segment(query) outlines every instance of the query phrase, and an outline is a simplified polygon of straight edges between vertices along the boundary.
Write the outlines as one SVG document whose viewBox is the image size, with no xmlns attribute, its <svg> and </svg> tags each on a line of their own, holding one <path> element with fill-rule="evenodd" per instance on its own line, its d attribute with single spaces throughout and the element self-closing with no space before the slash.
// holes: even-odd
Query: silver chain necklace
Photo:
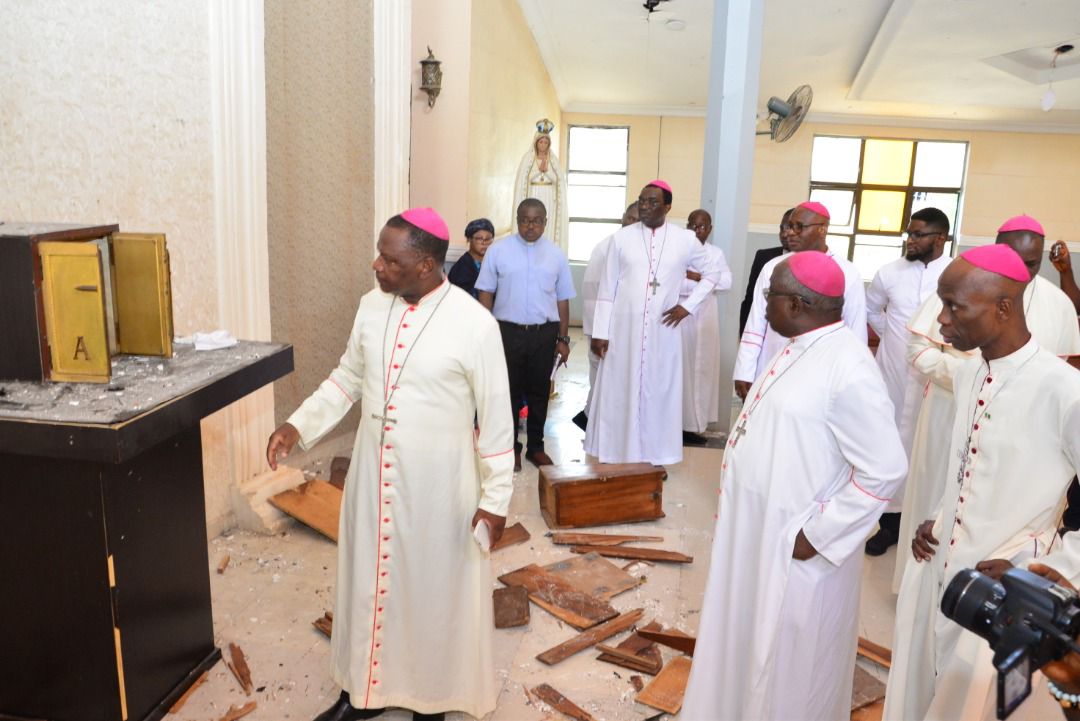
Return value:
<svg viewBox="0 0 1080 721">
<path fill-rule="evenodd" d="M 651 248 L 649 243 L 645 235 L 645 224 L 641 223 L 643 246 L 649 260 L 649 270 L 652 274 L 652 280 L 646 285 L 652 289 L 652 295 L 656 296 L 656 291 L 660 284 L 657 279 L 657 275 L 666 245 L 668 225 L 665 218 L 664 227 L 664 233 L 661 248 L 657 258 L 655 270 L 653 266 Z M 655 234 L 655 229 L 651 229 L 654 236 Z"/>
</svg>

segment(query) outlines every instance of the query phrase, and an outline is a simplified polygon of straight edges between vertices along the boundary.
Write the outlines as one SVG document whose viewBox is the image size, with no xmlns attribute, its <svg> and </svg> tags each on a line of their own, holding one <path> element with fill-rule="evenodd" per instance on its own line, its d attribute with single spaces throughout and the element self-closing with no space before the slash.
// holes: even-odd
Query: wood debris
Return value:
<svg viewBox="0 0 1080 721">
<path fill-rule="evenodd" d="M 644 638 L 657 642 L 681 652 L 689 656 L 693 656 L 696 644 L 696 638 L 677 630 L 664 631 L 648 629 L 641 629 L 637 632 Z"/>
<path fill-rule="evenodd" d="M 545 683 L 533 688 L 532 695 L 564 714 L 578 721 L 596 721 L 595 718 L 565 697 L 562 693 Z"/>
<path fill-rule="evenodd" d="M 665 538 L 658 536 L 630 535 L 623 535 L 595 533 L 561 532 L 549 532 L 552 542 L 557 545 L 600 545 L 604 546 L 621 545 L 625 543 L 648 542 L 662 542 Z"/>
<path fill-rule="evenodd" d="M 221 559 L 217 567 L 217 574 L 223 574 L 229 564 L 231 559 L 229 554 L 225 554 Z"/>
<path fill-rule="evenodd" d="M 651 630 L 660 631 L 664 628 L 658 623 L 654 621 L 640 628 L 614 648 L 614 653 L 605 652 L 610 648 L 599 644 L 597 648 L 602 654 L 596 659 L 633 670 L 655 675 L 661 670 L 663 662 L 660 650 L 655 643 L 640 635 L 640 630 Z"/>
<path fill-rule="evenodd" d="M 601 622 L 615 617 L 619 614 L 610 604 L 603 600 L 585 593 L 575 588 L 563 579 L 534 564 L 522 568 L 500 576 L 499 581 L 508 586 L 522 586 L 526 588 L 532 601 L 553 615 L 580 630 L 591 627 Z"/>
<path fill-rule="evenodd" d="M 326 611 L 323 616 L 313 621 L 312 624 L 315 628 L 324 634 L 329 638 L 332 636 L 333 614 L 331 611 Z"/>
<path fill-rule="evenodd" d="M 680 712 L 691 667 L 691 658 L 684 656 L 677 656 L 667 663 L 662 670 L 636 697 L 637 702 L 644 704 L 673 715 Z"/>
<path fill-rule="evenodd" d="M 257 705 L 257 701 L 251 701 L 240 707 L 238 707 L 231 705 L 226 713 L 221 718 L 219 721 L 235 721 L 246 716 L 256 709 Z"/>
<path fill-rule="evenodd" d="M 233 674 L 236 679 L 247 696 L 251 696 L 254 688 L 251 679 L 251 674 L 243 652 L 236 644 L 230 642 L 228 648 L 229 652 L 228 657 L 223 656 L 226 665 Z"/>
<path fill-rule="evenodd" d="M 858 638 L 857 654 L 887 669 L 891 669 L 892 655 L 891 650 L 887 648 L 874 643 L 862 637 Z"/>
<path fill-rule="evenodd" d="M 594 627 L 540 654 L 536 658 L 545 664 L 554 665 L 577 653 L 590 647 L 633 626 L 644 615 L 644 609 L 635 609 Z"/>
<path fill-rule="evenodd" d="M 639 692 L 643 690 L 645 684 L 641 676 L 637 675 L 633 675 L 629 677 L 630 684 L 634 687 L 635 691 Z"/>
<path fill-rule="evenodd" d="M 208 679 L 209 671 L 204 671 L 180 697 L 176 701 L 170 708 L 168 712 L 170 714 L 178 713 L 193 693 Z"/>
<path fill-rule="evenodd" d="M 609 546 L 579 545 L 581 546 L 571 546 L 572 553 L 585 554 L 595 552 L 602 556 L 634 560 L 660 561 L 664 562 L 689 563 L 693 562 L 693 557 L 678 552 L 659 549 L 630 547 L 626 546 Z"/>
<path fill-rule="evenodd" d="M 644 583 L 644 578 L 633 576 L 606 559 L 593 553 L 568 558 L 542 567 L 546 571 L 563 579 L 572 586 L 585 593 L 607 601 L 618 594 L 631 590 Z"/>
<path fill-rule="evenodd" d="M 531 535 L 525 527 L 519 522 L 504 529 L 504 531 L 498 542 L 492 545 L 490 549 L 493 552 L 511 546 L 526 542 L 531 539 Z"/>
<path fill-rule="evenodd" d="M 528 592 L 523 586 L 510 586 L 505 588 L 501 588 L 493 590 L 494 620 L 495 627 L 500 629 L 523 626 L 528 624 L 530 620 L 529 599 Z"/>
<path fill-rule="evenodd" d="M 854 671 L 851 706 L 851 711 L 855 711 L 861 708 L 868 706 L 884 699 L 886 688 L 885 684 L 857 665 Z"/>
<path fill-rule="evenodd" d="M 343 495 L 342 490 L 323 480 L 308 481 L 293 489 L 271 496 L 268 500 L 275 507 L 337 543 L 340 509 Z"/>
</svg>

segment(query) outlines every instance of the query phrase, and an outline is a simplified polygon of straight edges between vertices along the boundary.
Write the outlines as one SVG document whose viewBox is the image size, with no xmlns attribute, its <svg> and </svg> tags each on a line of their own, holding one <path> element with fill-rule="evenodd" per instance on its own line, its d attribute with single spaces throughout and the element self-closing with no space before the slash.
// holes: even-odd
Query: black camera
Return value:
<svg viewBox="0 0 1080 721">
<path fill-rule="evenodd" d="M 1047 663 L 1061 658 L 1070 650 L 1080 653 L 1080 648 L 1074 641 L 1080 629 L 1080 598 L 1076 593 L 1025 570 L 1014 568 L 1004 572 L 1000 583 L 973 569 L 965 569 L 956 574 L 943 595 L 941 609 L 945 616 L 988 641 L 994 652 L 993 663 L 997 671 L 997 719 L 1004 719 L 1030 694 L 1032 673 Z"/>
</svg>

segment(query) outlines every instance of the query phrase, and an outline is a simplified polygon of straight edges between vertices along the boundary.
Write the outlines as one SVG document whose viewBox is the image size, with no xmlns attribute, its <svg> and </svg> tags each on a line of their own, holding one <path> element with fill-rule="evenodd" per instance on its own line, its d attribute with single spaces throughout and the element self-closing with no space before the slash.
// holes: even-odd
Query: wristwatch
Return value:
<svg viewBox="0 0 1080 721">
<path fill-rule="evenodd" d="M 570 343 L 570 336 L 557 336 L 557 342 L 561 342 L 566 344 L 569 345 Z"/>
</svg>

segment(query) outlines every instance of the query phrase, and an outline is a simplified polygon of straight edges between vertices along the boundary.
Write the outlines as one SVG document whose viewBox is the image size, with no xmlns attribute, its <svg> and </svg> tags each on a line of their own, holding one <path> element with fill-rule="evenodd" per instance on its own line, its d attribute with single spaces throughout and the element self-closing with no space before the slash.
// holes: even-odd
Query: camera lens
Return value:
<svg viewBox="0 0 1080 721">
<path fill-rule="evenodd" d="M 957 573 L 946 589 L 941 602 L 941 609 L 945 616 L 989 641 L 994 642 L 993 623 L 1004 601 L 1005 590 L 1003 585 L 973 569 L 966 569 Z"/>
</svg>

